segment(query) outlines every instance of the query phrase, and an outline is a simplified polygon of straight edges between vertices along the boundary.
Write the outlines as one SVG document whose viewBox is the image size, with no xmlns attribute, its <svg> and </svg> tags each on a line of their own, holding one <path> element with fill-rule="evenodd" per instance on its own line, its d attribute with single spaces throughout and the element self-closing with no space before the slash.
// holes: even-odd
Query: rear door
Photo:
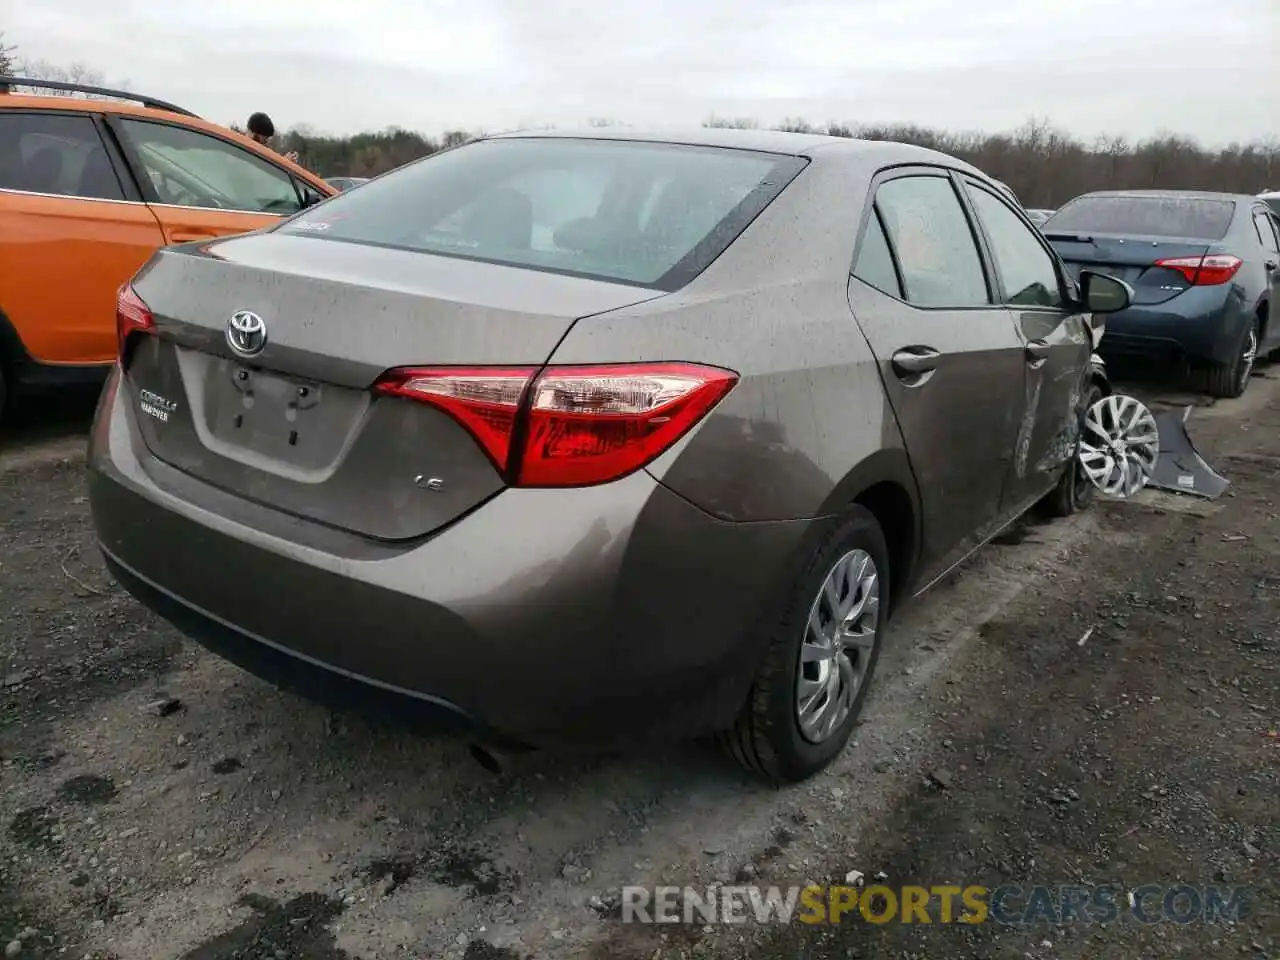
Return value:
<svg viewBox="0 0 1280 960">
<path fill-rule="evenodd" d="M 305 187 L 283 168 L 226 139 L 175 123 L 116 115 L 109 121 L 138 175 L 142 189 L 164 231 L 167 243 L 179 243 L 247 232 L 269 226 L 304 207 Z"/>
<path fill-rule="evenodd" d="M 120 157 L 92 114 L 63 111 L 0 110 L 0 306 L 31 358 L 47 364 L 85 365 L 111 362 L 115 356 L 115 298 L 117 290 L 165 240 L 160 227 L 129 178 Z"/>
<path fill-rule="evenodd" d="M 1004 509 L 1018 511 L 1046 493 L 1055 484 L 1064 466 L 1073 458 L 1079 431 L 1081 400 L 1093 347 L 1088 315 L 1073 308 L 1057 260 L 1037 231 L 1003 198 L 974 179 L 964 177 L 965 191 L 984 235 L 996 273 L 998 298 L 1009 310 L 1026 355 L 1025 417 L 1019 428 L 1015 452 L 1005 490 Z"/>
<path fill-rule="evenodd" d="M 1270 294 L 1271 316 L 1275 316 L 1275 311 L 1280 305 L 1280 220 L 1264 205 L 1259 204 L 1253 211 L 1254 226 L 1264 249 L 1264 265 L 1270 284 Z M 1272 323 L 1264 335 L 1259 352 L 1266 352 L 1280 346 L 1280 323 Z"/>
<path fill-rule="evenodd" d="M 901 429 L 922 496 L 924 544 L 921 573 L 925 584 L 991 536 L 1001 523 L 1002 484 L 1011 460 L 1024 408 L 1024 347 L 1007 310 L 993 299 L 991 280 L 972 226 L 948 172 L 939 168 L 904 168 L 884 174 L 873 185 L 874 204 L 862 231 L 849 290 L 851 309 L 879 362 L 885 388 Z"/>
</svg>

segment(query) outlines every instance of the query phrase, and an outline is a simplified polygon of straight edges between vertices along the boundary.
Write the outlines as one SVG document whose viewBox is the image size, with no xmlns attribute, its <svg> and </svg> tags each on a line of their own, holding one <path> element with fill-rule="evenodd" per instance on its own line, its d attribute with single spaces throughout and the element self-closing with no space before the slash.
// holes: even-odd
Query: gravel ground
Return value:
<svg viewBox="0 0 1280 960">
<path fill-rule="evenodd" d="M 623 757 L 525 756 L 501 779 L 469 760 L 465 746 L 338 716 L 279 692 L 183 641 L 110 584 L 91 540 L 82 488 L 83 407 L 51 415 L 0 437 L 0 946 L 18 958 L 67 956 L 140 960 L 340 960 L 400 957 L 517 958 L 763 957 L 1280 957 L 1277 903 L 1280 689 L 1280 519 L 1280 378 L 1258 377 L 1243 400 L 1207 406 L 1191 418 L 1195 442 L 1234 484 L 1215 504 L 1153 493 L 1060 522 L 1011 530 L 901 616 L 854 746 L 827 773 L 798 788 L 766 789 L 696 745 Z M 1252 886 L 1257 904 L 1237 925 L 871 925 L 851 920 L 835 927 L 658 927 L 619 923 L 615 903 L 622 884 L 837 881 L 853 869 L 899 884 L 1228 883 Z"/>
</svg>

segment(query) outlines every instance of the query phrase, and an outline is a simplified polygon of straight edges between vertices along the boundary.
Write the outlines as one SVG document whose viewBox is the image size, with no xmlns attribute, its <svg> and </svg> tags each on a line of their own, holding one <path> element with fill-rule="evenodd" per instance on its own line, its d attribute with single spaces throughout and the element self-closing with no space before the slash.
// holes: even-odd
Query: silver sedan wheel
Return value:
<svg viewBox="0 0 1280 960">
<path fill-rule="evenodd" d="M 810 608 L 800 652 L 800 660 L 796 684 L 796 714 L 800 732 L 806 741 L 816 744 L 826 741 L 846 720 L 866 679 L 878 636 L 880 600 L 880 579 L 874 560 L 865 550 L 855 549 L 841 557 L 831 568 Z"/>
<path fill-rule="evenodd" d="M 1107 495 L 1119 498 L 1131 497 L 1145 487 L 1151 476 L 1159 456 L 1159 434 L 1154 418 L 1147 407 L 1130 396 L 1116 394 L 1104 398 L 1093 405 L 1087 413 L 1079 450 L 1079 462 L 1090 481 Z"/>
<path fill-rule="evenodd" d="M 1241 385 L 1247 385 L 1257 358 L 1258 340 L 1256 327 L 1251 327 L 1247 332 L 1242 351 L 1240 366 L 1240 381 Z"/>
</svg>

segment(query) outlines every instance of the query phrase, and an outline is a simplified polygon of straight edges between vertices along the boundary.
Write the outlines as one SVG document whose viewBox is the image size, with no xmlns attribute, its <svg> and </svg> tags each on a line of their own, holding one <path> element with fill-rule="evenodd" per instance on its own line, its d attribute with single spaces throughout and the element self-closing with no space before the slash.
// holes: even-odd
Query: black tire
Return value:
<svg viewBox="0 0 1280 960">
<path fill-rule="evenodd" d="M 1072 461 L 1064 471 L 1053 491 L 1042 502 L 1043 511 L 1050 517 L 1060 518 L 1071 516 L 1088 508 L 1096 499 L 1096 489 L 1085 475 L 1077 457 L 1073 455 Z M 1083 394 L 1079 417 L 1082 428 L 1088 410 L 1104 396 L 1104 390 L 1097 381 L 1090 381 Z"/>
<path fill-rule="evenodd" d="M 1227 363 L 1215 363 L 1210 365 L 1207 371 L 1207 386 L 1209 394 L 1214 398 L 1231 399 L 1240 397 L 1246 390 L 1256 357 L 1260 327 L 1259 320 L 1255 316 L 1242 335 L 1233 360 Z M 1246 360 L 1246 354 L 1251 344 L 1254 358 Z"/>
<path fill-rule="evenodd" d="M 797 578 L 781 617 L 772 630 L 768 649 L 735 726 L 719 735 L 720 745 L 743 766 L 777 783 L 801 782 L 822 770 L 843 751 L 861 712 L 884 641 L 889 606 L 891 573 L 884 535 L 874 516 L 866 509 L 855 505 L 810 557 Z M 803 738 L 796 716 L 796 683 L 802 643 L 810 608 L 836 562 L 854 549 L 864 550 L 873 560 L 879 577 L 881 599 L 876 627 L 877 639 L 868 656 L 864 676 L 847 717 L 826 739 L 814 745 Z"/>
</svg>

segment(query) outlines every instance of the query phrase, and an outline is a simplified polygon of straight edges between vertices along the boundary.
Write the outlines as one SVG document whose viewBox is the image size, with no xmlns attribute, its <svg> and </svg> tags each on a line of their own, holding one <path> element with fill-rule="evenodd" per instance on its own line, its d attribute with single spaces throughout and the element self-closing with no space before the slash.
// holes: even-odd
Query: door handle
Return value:
<svg viewBox="0 0 1280 960">
<path fill-rule="evenodd" d="M 939 352 L 930 348 L 922 348 L 902 349 L 893 354 L 891 360 L 896 372 L 900 375 L 917 375 L 927 373 L 935 370 L 941 357 Z"/>
<path fill-rule="evenodd" d="M 1030 362 L 1040 362 L 1047 358 L 1051 349 L 1049 344 L 1042 340 L 1031 340 L 1025 345 L 1025 349 Z"/>
</svg>

